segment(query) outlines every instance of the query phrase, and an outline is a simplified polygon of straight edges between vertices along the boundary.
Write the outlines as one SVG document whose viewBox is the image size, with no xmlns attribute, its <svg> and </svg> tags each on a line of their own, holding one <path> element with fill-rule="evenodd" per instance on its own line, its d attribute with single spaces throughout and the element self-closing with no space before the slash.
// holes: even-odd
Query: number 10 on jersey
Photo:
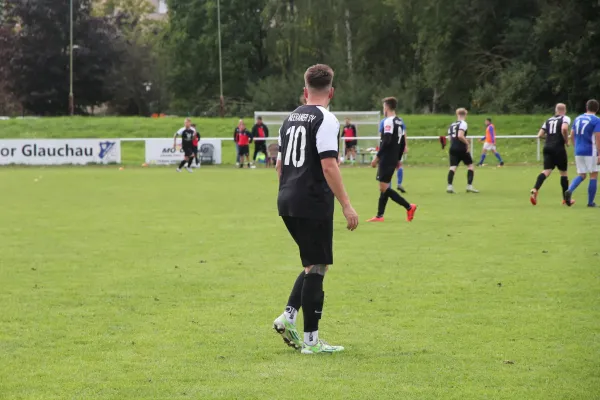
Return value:
<svg viewBox="0 0 600 400">
<path fill-rule="evenodd" d="M 284 161 L 284 165 L 290 165 L 290 158 L 294 167 L 300 168 L 304 164 L 305 160 L 306 136 L 306 130 L 304 126 L 299 126 L 295 127 L 293 126 L 287 130 L 286 135 L 288 136 L 287 147 Z M 298 158 L 298 152 L 300 153 Z"/>
</svg>

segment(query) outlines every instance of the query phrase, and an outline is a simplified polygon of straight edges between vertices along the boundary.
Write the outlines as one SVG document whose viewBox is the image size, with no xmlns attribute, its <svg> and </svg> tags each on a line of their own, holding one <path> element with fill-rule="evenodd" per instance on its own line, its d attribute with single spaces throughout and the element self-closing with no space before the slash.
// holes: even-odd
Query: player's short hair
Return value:
<svg viewBox="0 0 600 400">
<path fill-rule="evenodd" d="M 555 110 L 558 114 L 558 112 L 562 112 L 566 113 L 566 105 L 563 103 L 559 103 L 557 104 L 556 105 Z"/>
<path fill-rule="evenodd" d="M 588 102 L 587 100 L 586 107 L 587 111 L 595 113 L 599 111 L 600 109 L 600 103 L 597 101 L 599 100 L 591 99 Z"/>
<path fill-rule="evenodd" d="M 390 109 L 392 110 L 396 110 L 398 104 L 398 100 L 394 97 L 387 97 L 382 100 L 385 105 Z"/>
<path fill-rule="evenodd" d="M 468 113 L 467 109 L 465 108 L 458 108 L 456 111 L 456 115 L 459 116 L 466 117 Z"/>
<path fill-rule="evenodd" d="M 262 116 L 257 116 L 256 120 L 258 121 L 262 121 Z"/>
<path fill-rule="evenodd" d="M 485 119 L 487 120 L 486 121 L 490 122 L 491 123 L 492 123 L 492 119 L 489 117 Z"/>
<path fill-rule="evenodd" d="M 323 64 L 317 64 L 312 66 L 307 69 L 304 75 L 305 82 L 305 86 L 308 88 L 319 91 L 324 91 L 329 90 L 332 86 L 334 76 L 334 72 L 332 68 L 327 65 Z"/>
<path fill-rule="evenodd" d="M 191 122 L 191 118 L 187 117 L 186 117 L 184 121 L 185 122 Z"/>
</svg>

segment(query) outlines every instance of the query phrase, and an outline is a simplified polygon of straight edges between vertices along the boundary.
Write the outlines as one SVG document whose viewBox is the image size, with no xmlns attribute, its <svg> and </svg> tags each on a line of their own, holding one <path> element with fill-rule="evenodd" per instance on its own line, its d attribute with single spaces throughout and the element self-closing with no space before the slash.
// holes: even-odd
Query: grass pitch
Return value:
<svg viewBox="0 0 600 400">
<path fill-rule="evenodd" d="M 414 223 L 405 223 L 403 210 L 390 202 L 384 225 L 361 224 L 355 233 L 344 231 L 339 208 L 336 215 L 335 264 L 325 279 L 326 302 L 320 331 L 323 339 L 346 346 L 346 352 L 331 356 L 303 356 L 286 347 L 271 330 L 272 320 L 282 312 L 299 266 L 298 252 L 276 212 L 276 178 L 273 170 L 246 170 L 206 168 L 191 175 L 167 169 L 89 168 L 9 168 L 0 170 L 0 283 L 0 398 L 5 399 L 399 399 L 597 399 L 600 395 L 600 289 L 598 231 L 599 211 L 584 208 L 585 185 L 575 194 L 579 204 L 572 208 L 561 207 L 558 177 L 552 176 L 542 189 L 537 207 L 530 206 L 527 195 L 539 168 L 478 169 L 475 184 L 483 193 L 446 195 L 446 168 L 408 168 L 404 174 L 409 200 L 420 204 Z M 374 215 L 378 195 L 373 169 L 346 168 L 343 172 L 348 190 L 362 221 Z M 454 186 L 463 189 L 467 170 L 460 168 Z"/>
</svg>

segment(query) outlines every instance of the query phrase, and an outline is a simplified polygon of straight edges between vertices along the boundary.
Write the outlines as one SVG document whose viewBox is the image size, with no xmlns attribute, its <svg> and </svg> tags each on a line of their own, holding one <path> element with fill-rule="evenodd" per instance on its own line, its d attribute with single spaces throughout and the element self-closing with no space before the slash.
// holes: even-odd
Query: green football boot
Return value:
<svg viewBox="0 0 600 400">
<path fill-rule="evenodd" d="M 282 337 L 284 342 L 289 346 L 299 351 L 302 347 L 302 340 L 301 340 L 295 325 L 288 321 L 284 314 L 281 314 L 273 323 L 273 329 Z"/>
<path fill-rule="evenodd" d="M 304 354 L 317 354 L 321 353 L 326 354 L 330 354 L 343 351 L 344 350 L 344 346 L 333 346 L 320 339 L 319 339 L 315 345 L 309 345 L 303 342 L 301 353 Z"/>
</svg>

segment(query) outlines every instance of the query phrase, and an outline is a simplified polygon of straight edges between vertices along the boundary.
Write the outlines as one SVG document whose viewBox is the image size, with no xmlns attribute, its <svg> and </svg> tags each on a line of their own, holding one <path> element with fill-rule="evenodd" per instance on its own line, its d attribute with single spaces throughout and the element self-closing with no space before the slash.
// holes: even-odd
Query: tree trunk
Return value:
<svg viewBox="0 0 600 400">
<path fill-rule="evenodd" d="M 349 9 L 346 9 L 345 14 L 346 41 L 347 47 L 347 64 L 349 72 L 352 73 L 353 69 L 352 46 L 352 35 L 350 21 L 350 13 Z"/>
</svg>

